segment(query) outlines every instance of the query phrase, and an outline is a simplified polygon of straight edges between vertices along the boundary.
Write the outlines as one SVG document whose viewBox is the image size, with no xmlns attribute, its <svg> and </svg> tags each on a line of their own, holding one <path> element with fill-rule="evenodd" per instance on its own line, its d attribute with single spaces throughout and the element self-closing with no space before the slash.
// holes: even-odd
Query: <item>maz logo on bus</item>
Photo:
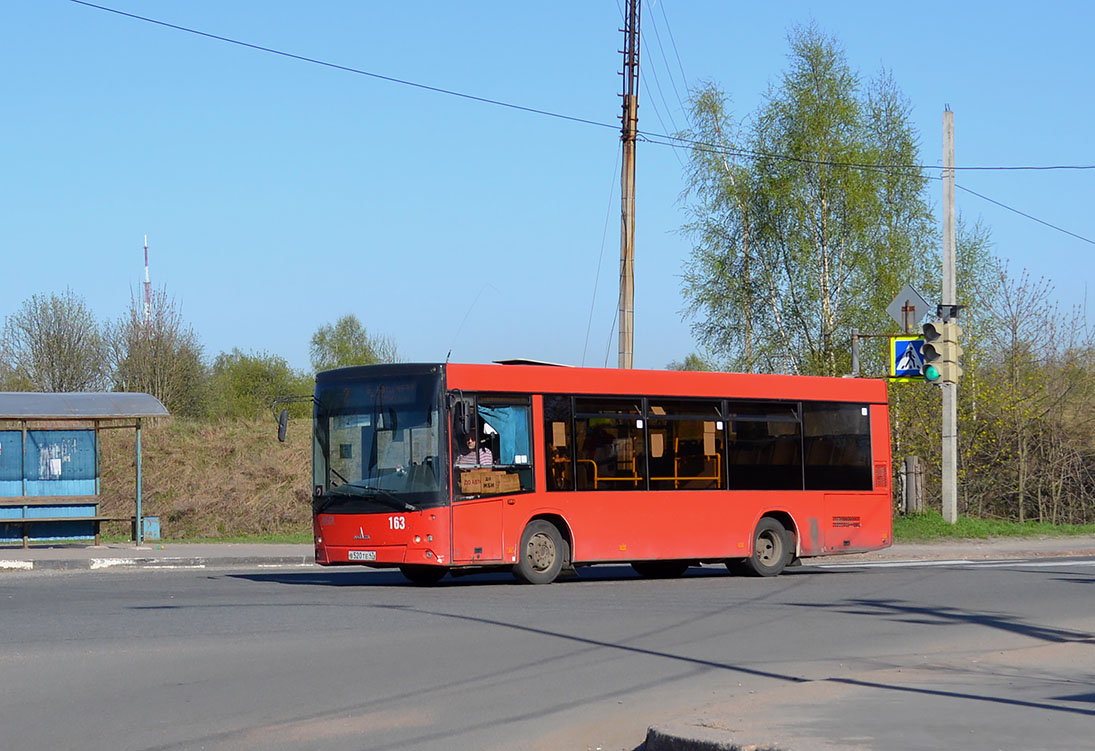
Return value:
<svg viewBox="0 0 1095 751">
<path fill-rule="evenodd" d="M 389 528 L 393 530 L 402 530 L 406 528 L 405 523 L 405 517 L 401 516 L 389 516 Z"/>
</svg>

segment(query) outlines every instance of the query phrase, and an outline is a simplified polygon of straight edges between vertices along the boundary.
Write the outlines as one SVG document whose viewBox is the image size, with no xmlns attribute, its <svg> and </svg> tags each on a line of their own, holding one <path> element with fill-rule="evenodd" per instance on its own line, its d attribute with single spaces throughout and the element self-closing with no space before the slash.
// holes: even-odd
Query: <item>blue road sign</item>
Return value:
<svg viewBox="0 0 1095 751">
<path fill-rule="evenodd" d="M 923 364 L 922 348 L 925 341 L 921 338 L 916 336 L 895 336 L 890 339 L 891 345 L 890 370 L 891 380 L 908 381 L 919 380 L 923 377 L 921 371 Z"/>
</svg>

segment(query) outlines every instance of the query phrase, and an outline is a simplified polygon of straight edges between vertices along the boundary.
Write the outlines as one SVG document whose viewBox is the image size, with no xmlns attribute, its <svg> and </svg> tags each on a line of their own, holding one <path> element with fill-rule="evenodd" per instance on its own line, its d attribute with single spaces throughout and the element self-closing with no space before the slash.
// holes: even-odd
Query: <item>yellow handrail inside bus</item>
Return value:
<svg viewBox="0 0 1095 751">
<path fill-rule="evenodd" d="M 716 480 L 716 488 L 721 488 L 721 463 L 717 455 L 704 455 L 704 459 L 713 463 L 714 475 L 680 475 L 678 468 L 679 457 L 674 459 L 674 474 L 670 476 L 650 476 L 651 481 L 674 481 L 674 488 L 679 489 L 681 482 L 705 480 Z M 628 476 L 615 476 L 601 477 L 598 472 L 598 466 L 596 461 L 591 459 L 577 459 L 578 464 L 586 463 L 592 465 L 593 490 L 598 490 L 600 482 L 619 482 L 632 483 L 636 485 L 642 480 L 635 469 L 634 460 L 630 461 L 632 474 Z"/>
</svg>

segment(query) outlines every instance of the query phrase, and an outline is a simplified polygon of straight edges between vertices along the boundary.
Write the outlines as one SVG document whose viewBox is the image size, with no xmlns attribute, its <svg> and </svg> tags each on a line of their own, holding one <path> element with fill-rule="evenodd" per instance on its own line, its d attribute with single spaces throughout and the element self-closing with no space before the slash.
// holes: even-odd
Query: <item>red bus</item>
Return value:
<svg viewBox="0 0 1095 751">
<path fill-rule="evenodd" d="M 550 583 L 564 570 L 599 563 L 628 563 L 643 577 L 673 577 L 700 563 L 723 562 L 733 572 L 773 576 L 798 558 L 877 549 L 891 545 L 891 463 L 886 383 L 880 380 L 697 372 L 596 369 L 543 365 L 397 364 L 346 368 L 318 373 L 314 398 L 313 508 L 316 563 L 326 566 L 353 564 L 399 568 L 412 583 L 433 584 L 449 573 L 504 569 L 528 583 Z"/>
</svg>

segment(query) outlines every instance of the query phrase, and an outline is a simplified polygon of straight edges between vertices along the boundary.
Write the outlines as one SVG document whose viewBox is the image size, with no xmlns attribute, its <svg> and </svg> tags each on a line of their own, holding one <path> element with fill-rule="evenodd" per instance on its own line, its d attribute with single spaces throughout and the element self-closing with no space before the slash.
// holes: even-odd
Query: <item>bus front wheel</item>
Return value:
<svg viewBox="0 0 1095 751">
<path fill-rule="evenodd" d="M 563 567 L 566 547 L 558 529 L 552 524 L 544 520 L 535 520 L 526 527 L 522 535 L 518 559 L 513 570 L 516 577 L 523 582 L 533 584 L 547 584 L 555 580 Z"/>
<path fill-rule="evenodd" d="M 777 576 L 787 565 L 793 554 L 790 535 L 781 523 L 774 519 L 766 517 L 761 519 L 754 533 L 752 556 L 740 561 L 734 561 L 727 564 L 728 568 L 735 573 L 739 571 L 748 575 L 763 577 Z"/>
</svg>

